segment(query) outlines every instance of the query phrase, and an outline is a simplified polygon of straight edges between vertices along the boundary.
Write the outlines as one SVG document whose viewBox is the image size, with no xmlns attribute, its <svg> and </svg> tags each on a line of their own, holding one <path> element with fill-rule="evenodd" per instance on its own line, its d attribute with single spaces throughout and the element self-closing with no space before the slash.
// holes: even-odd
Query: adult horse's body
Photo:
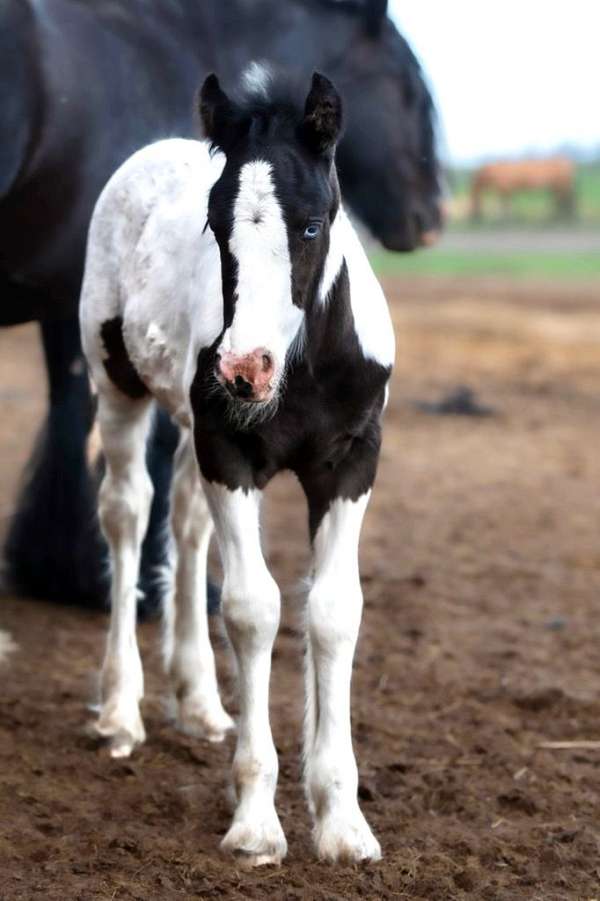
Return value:
<svg viewBox="0 0 600 901">
<path fill-rule="evenodd" d="M 98 602 L 106 588 L 100 540 L 92 515 L 93 495 L 85 458 L 85 442 L 92 414 L 86 375 L 82 366 L 76 310 L 82 274 L 85 238 L 93 204 L 112 171 L 137 148 L 161 137 L 193 134 L 192 99 L 202 73 L 217 66 L 227 84 L 250 58 L 258 56 L 308 72 L 317 67 L 331 75 L 352 102 L 346 135 L 337 151 L 342 189 L 351 208 L 388 248 L 410 250 L 439 225 L 438 184 L 433 141 L 432 104 L 417 62 L 385 14 L 385 2 L 366 0 L 364 4 L 323 0 L 256 0 L 251 5 L 243 0 L 163 0 L 151 4 L 138 0 L 0 0 L 0 326 L 40 319 L 50 382 L 50 415 L 39 446 L 33 475 L 11 526 L 6 551 L 9 576 L 19 589 L 42 596 Z M 155 528 L 149 530 L 148 561 L 162 560 L 162 534 Z M 164 486 L 155 493 L 155 520 L 160 523 L 166 503 Z M 170 477 L 169 448 L 160 458 L 165 482 Z M 168 429 L 162 429 L 154 445 L 173 441 Z"/>
<path fill-rule="evenodd" d="M 143 693 L 143 674 L 135 637 L 135 575 L 152 492 L 143 459 L 153 401 L 158 399 L 183 427 L 173 487 L 172 521 L 177 550 L 174 609 L 170 617 L 169 670 L 182 726 L 219 740 L 232 723 L 220 704 L 207 628 L 204 577 L 208 543 L 214 522 L 224 568 L 223 613 L 238 665 L 240 697 L 239 733 L 233 768 L 237 806 L 222 848 L 253 865 L 281 862 L 287 844 L 274 805 L 278 761 L 270 730 L 268 700 L 271 652 L 279 621 L 280 594 L 261 553 L 258 518 L 262 491 L 274 475 L 285 468 L 295 472 L 307 497 L 313 553 L 313 579 L 307 602 L 305 780 L 318 856 L 333 860 L 378 859 L 381 851 L 357 803 L 358 779 L 350 729 L 350 679 L 362 605 L 357 553 L 361 524 L 375 476 L 381 438 L 381 417 L 394 355 L 394 335 L 386 301 L 341 204 L 334 155 L 342 120 L 341 100 L 330 80 L 316 73 L 301 94 L 256 66 L 232 100 L 212 74 L 204 82 L 200 104 L 207 135 L 220 153 L 211 157 L 207 142 L 164 140 L 139 151 L 117 171 L 100 197 L 91 224 L 80 310 L 84 348 L 98 392 L 98 417 L 108 469 L 100 491 L 100 517 L 111 551 L 113 578 L 111 624 L 102 676 L 102 708 L 96 729 L 111 742 L 112 756 L 126 756 L 145 735 L 138 705 Z"/>
<path fill-rule="evenodd" d="M 521 191 L 538 190 L 545 190 L 551 193 L 555 200 L 557 212 L 568 215 L 573 214 L 574 206 L 575 167 L 572 161 L 564 157 L 555 157 L 546 159 L 503 161 L 484 165 L 474 173 L 471 185 L 471 217 L 476 220 L 481 219 L 482 209 L 482 196 L 488 192 L 494 193 L 502 199 L 506 212 L 514 194 Z"/>
</svg>

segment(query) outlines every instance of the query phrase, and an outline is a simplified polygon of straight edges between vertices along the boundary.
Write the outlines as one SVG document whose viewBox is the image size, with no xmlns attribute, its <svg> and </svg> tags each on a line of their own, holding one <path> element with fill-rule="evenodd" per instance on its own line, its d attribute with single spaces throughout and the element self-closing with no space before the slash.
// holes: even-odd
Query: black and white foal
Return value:
<svg viewBox="0 0 600 901">
<path fill-rule="evenodd" d="M 111 549 L 113 569 L 112 618 L 102 676 L 103 702 L 97 730 L 110 739 L 113 756 L 127 755 L 145 736 L 138 705 L 143 693 L 143 673 L 135 635 L 137 569 L 152 494 L 143 459 L 154 399 L 167 408 L 183 429 L 172 493 L 172 523 L 177 553 L 174 595 L 168 622 L 168 665 L 182 728 L 218 741 L 233 724 L 220 702 L 206 620 L 205 575 L 207 549 L 214 522 L 224 568 L 223 613 L 239 669 L 240 714 L 233 772 L 238 805 L 222 848 L 244 857 L 250 865 L 280 862 L 287 844 L 274 807 L 278 765 L 269 722 L 268 699 L 272 647 L 280 619 L 280 593 L 262 557 L 259 529 L 260 494 L 273 475 L 284 468 L 296 473 L 307 496 L 314 561 L 307 613 L 305 777 L 318 855 L 330 859 L 378 859 L 381 851 L 357 804 L 357 769 L 351 741 L 350 681 L 362 605 L 357 556 L 360 527 L 376 472 L 380 441 L 380 421 L 394 354 L 394 338 L 386 301 L 341 205 L 333 155 L 341 124 L 341 101 L 331 82 L 315 73 L 309 95 L 298 105 L 291 90 L 276 86 L 266 71 L 253 67 L 235 101 L 226 96 L 213 74 L 201 90 L 201 115 L 211 144 L 187 140 L 167 140 L 138 151 L 112 178 L 98 202 L 91 225 L 81 310 L 84 347 L 98 391 L 98 414 L 107 467 L 100 495 L 100 518 Z"/>
</svg>

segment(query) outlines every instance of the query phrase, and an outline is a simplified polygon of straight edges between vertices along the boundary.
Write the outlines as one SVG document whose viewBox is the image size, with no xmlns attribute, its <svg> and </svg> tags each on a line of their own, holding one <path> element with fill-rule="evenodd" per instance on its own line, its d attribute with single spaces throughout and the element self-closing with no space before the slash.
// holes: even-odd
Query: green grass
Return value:
<svg viewBox="0 0 600 901">
<path fill-rule="evenodd" d="M 582 166 L 578 169 L 576 185 L 579 215 L 585 221 L 591 221 L 600 222 L 600 164 Z"/>
<path fill-rule="evenodd" d="M 500 275 L 506 276 L 571 279 L 600 277 L 600 253 L 584 252 L 573 254 L 561 254 L 537 252 L 511 253 L 496 252 L 472 253 L 467 251 L 435 249 L 416 251 L 411 254 L 395 254 L 377 250 L 371 256 L 372 265 L 378 275 L 430 275 L 463 276 Z"/>
</svg>

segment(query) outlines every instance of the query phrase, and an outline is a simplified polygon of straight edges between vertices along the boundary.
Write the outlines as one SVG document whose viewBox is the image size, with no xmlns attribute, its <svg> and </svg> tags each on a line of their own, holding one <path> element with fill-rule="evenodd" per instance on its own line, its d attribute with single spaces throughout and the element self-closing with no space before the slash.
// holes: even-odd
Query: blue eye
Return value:
<svg viewBox="0 0 600 901">
<path fill-rule="evenodd" d="M 321 229 L 321 225 L 318 223 L 310 223 L 305 230 L 303 235 L 304 239 L 311 240 L 317 237 L 320 233 Z"/>
</svg>

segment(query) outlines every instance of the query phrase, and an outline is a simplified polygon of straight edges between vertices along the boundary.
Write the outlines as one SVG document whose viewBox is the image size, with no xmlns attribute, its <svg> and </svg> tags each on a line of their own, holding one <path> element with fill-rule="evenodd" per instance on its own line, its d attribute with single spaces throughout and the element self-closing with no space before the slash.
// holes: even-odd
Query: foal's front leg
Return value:
<svg viewBox="0 0 600 901">
<path fill-rule="evenodd" d="M 240 709 L 238 738 L 233 764 L 233 775 L 237 804 L 231 827 L 222 842 L 222 849 L 235 854 L 247 865 L 279 864 L 287 852 L 287 844 L 273 803 L 278 773 L 278 762 L 270 728 L 268 704 L 272 646 L 278 629 L 280 612 L 280 592 L 265 564 L 259 540 L 259 515 L 260 491 L 239 489 L 231 491 L 221 485 L 205 482 L 205 491 L 211 508 L 221 552 L 224 571 L 222 602 L 227 632 L 237 659 L 239 683 Z"/>
<path fill-rule="evenodd" d="M 353 657 L 359 629 L 363 603 L 358 566 L 358 544 L 360 530 L 369 495 L 365 494 L 356 501 L 341 499 L 334 500 L 319 525 L 314 540 L 314 581 L 308 597 L 308 642 L 306 668 L 305 781 L 309 805 L 315 821 L 314 836 L 319 857 L 331 860 L 378 860 L 381 856 L 381 850 L 360 809 L 357 801 L 358 773 L 352 745 L 350 710 L 350 689 Z"/>
</svg>

